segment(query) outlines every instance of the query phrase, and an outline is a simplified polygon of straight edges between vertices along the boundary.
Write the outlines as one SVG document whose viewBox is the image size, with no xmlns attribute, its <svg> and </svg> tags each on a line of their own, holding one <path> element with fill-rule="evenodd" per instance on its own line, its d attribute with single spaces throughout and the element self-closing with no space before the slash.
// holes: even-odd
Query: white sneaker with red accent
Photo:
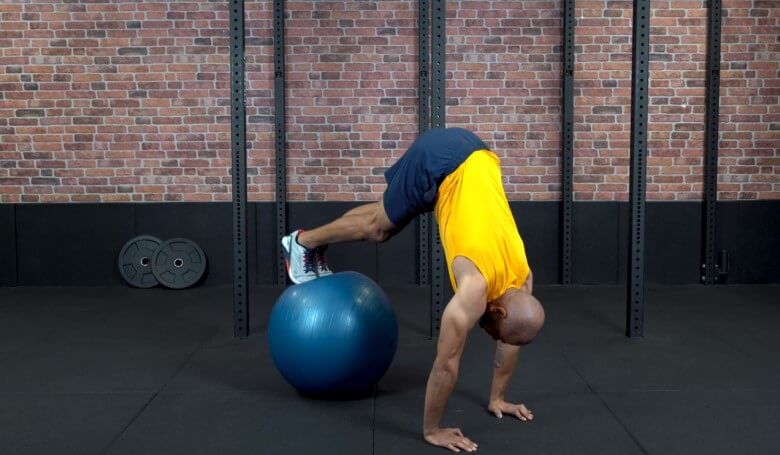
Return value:
<svg viewBox="0 0 780 455">
<path fill-rule="evenodd" d="M 317 265 L 316 271 L 318 276 L 321 277 L 332 275 L 333 272 L 329 269 L 325 259 L 325 252 L 327 249 L 327 245 L 326 245 L 315 248 L 315 257 Z"/>
<path fill-rule="evenodd" d="M 297 240 L 298 236 L 302 230 L 297 230 L 282 238 L 281 242 L 284 253 L 288 274 L 293 283 L 298 284 L 310 281 L 318 277 L 317 268 L 316 249 L 307 248 L 299 244 Z"/>
</svg>

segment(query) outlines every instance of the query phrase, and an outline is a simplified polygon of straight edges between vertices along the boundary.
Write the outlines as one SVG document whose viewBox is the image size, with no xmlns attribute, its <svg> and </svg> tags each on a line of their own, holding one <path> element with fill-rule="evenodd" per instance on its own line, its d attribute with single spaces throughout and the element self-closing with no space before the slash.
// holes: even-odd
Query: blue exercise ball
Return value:
<svg viewBox="0 0 780 455">
<path fill-rule="evenodd" d="M 341 272 L 289 287 L 278 299 L 271 313 L 268 328 L 268 339 L 271 356 L 281 375 L 294 387 L 304 394 L 319 395 L 345 395 L 362 393 L 370 389 L 386 372 L 395 354 L 398 341 L 398 325 L 397 318 L 386 294 L 373 280 L 357 272 Z"/>
</svg>

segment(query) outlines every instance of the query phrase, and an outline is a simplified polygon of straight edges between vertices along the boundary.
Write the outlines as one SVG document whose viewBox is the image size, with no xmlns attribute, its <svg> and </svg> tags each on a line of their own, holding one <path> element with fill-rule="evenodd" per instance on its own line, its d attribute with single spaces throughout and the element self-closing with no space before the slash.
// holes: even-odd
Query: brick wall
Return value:
<svg viewBox="0 0 780 455">
<path fill-rule="evenodd" d="M 245 2 L 245 78 L 247 162 L 248 199 L 255 201 L 272 201 L 275 197 L 275 167 L 274 108 L 275 102 L 273 97 L 274 87 L 273 3 L 268 1 Z"/>
<path fill-rule="evenodd" d="M 647 197 L 652 200 L 672 200 L 701 199 L 703 194 L 703 165 L 704 145 L 708 24 L 706 0 L 657 0 L 652 3 L 653 11 L 650 23 L 651 29 L 651 40 L 649 125 Z M 626 112 L 630 114 L 630 107 L 625 107 Z"/>
<path fill-rule="evenodd" d="M 722 32 L 721 95 L 721 132 L 719 170 L 719 198 L 724 199 L 780 199 L 780 4 L 775 0 L 723 0 L 723 7 L 726 11 Z"/>
<path fill-rule="evenodd" d="M 446 122 L 448 126 L 459 126 L 476 131 L 502 158 L 505 187 L 511 199 L 534 200 L 559 199 L 560 184 L 561 62 L 561 1 L 548 1 L 499 2 L 477 1 L 460 2 L 448 12 L 447 28 L 448 42 L 446 60 L 448 73 Z"/>
<path fill-rule="evenodd" d="M 575 16 L 578 20 L 575 29 L 575 70 L 574 119 L 575 125 L 574 148 L 574 195 L 576 200 L 626 200 L 628 188 L 628 165 L 630 129 L 630 106 L 631 83 L 630 79 L 631 59 L 631 2 L 609 2 L 606 9 L 604 2 L 594 1 L 576 2 Z"/>
<path fill-rule="evenodd" d="M 227 57 L 227 10 L 225 2 L 54 3 L 5 3 L 0 6 L 0 201 L 7 202 L 156 201 L 229 200 L 229 148 L 228 142 L 229 88 Z"/>
<path fill-rule="evenodd" d="M 205 200 L 228 200 L 230 188 L 227 9 L 224 2 L 65 3 L 44 0 L 36 3 L 6 2 L 0 6 L 0 202 Z M 384 187 L 382 171 L 394 162 L 417 135 L 417 2 L 412 0 L 362 1 L 286 1 L 286 26 L 288 162 L 289 200 L 376 200 Z M 447 90 L 447 125 L 471 127 L 503 157 L 505 183 L 510 199 L 539 200 L 559 199 L 561 0 L 448 1 Z M 721 126 L 720 193 L 721 199 L 780 199 L 780 67 L 780 10 L 773 0 L 724 0 Z M 630 131 L 631 7 L 630 0 L 577 0 L 575 84 L 575 197 L 579 200 L 627 200 Z M 705 106 L 706 0 L 654 0 L 651 21 L 650 157 L 648 163 L 648 199 L 700 199 Z M 260 0 L 246 3 L 247 138 L 249 150 L 249 187 L 251 200 L 274 200 L 272 1 Z"/>
<path fill-rule="evenodd" d="M 358 2 L 330 1 L 317 2 L 305 1 L 288 3 L 289 18 L 286 24 L 287 66 L 288 163 L 289 169 L 288 196 L 290 200 L 376 200 L 386 184 L 380 171 L 395 161 L 417 135 L 417 53 L 416 2 L 402 1 Z"/>
</svg>

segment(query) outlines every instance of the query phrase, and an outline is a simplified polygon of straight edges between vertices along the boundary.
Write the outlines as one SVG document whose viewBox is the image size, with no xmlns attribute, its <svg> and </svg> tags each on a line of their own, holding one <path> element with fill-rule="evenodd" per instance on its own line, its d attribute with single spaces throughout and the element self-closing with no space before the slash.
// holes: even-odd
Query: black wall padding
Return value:
<svg viewBox="0 0 780 455">
<path fill-rule="evenodd" d="M 116 268 L 117 254 L 122 245 L 134 235 L 149 234 L 162 238 L 187 237 L 199 243 L 208 256 L 209 270 L 202 285 L 229 286 L 232 280 L 231 203 L 142 203 L 138 204 L 38 204 L 0 205 L 0 286 L 13 286 L 17 276 L 19 285 L 125 285 Z M 718 205 L 718 250 L 729 250 L 730 272 L 721 283 L 780 283 L 780 201 L 720 201 Z M 651 284 L 699 284 L 701 276 L 701 230 L 702 202 L 670 202 L 652 201 L 647 203 L 646 242 L 646 280 Z M 625 282 L 627 261 L 628 207 L 627 202 L 575 202 L 573 284 L 612 285 Z M 399 286 L 414 285 L 417 260 L 414 223 L 386 243 L 358 242 L 331 246 L 328 252 L 329 263 L 334 270 L 357 270 L 375 279 L 382 285 Z M 560 284 L 560 202 L 538 202 L 512 201 L 510 205 L 516 218 L 538 284 Z M 250 279 L 254 284 L 274 284 L 277 251 L 274 202 L 250 203 L 248 226 Z M 290 229 L 309 229 L 330 221 L 359 204 L 355 202 L 303 202 L 289 204 Z M 445 277 L 445 300 L 450 296 L 449 279 Z"/>
<path fill-rule="evenodd" d="M 717 282 L 736 283 L 780 283 L 780 200 L 767 200 L 763 201 L 731 201 L 718 203 L 717 230 L 718 234 L 717 251 L 725 249 L 729 252 L 729 276 Z"/>
<path fill-rule="evenodd" d="M 574 204 L 574 210 L 573 237 L 578 240 L 573 244 L 573 282 L 579 284 L 616 284 L 621 281 L 620 266 L 626 262 L 624 257 L 620 256 L 622 241 L 621 231 L 627 228 L 626 217 L 622 216 L 620 202 L 609 201 L 596 203 L 580 203 Z"/>
<path fill-rule="evenodd" d="M 560 283 L 560 256 L 560 239 L 561 217 L 560 202 L 549 202 L 513 201 L 510 204 L 519 231 L 523 239 L 529 264 L 533 270 L 534 284 L 555 284 Z"/>
<path fill-rule="evenodd" d="M 18 285 L 102 285 L 124 283 L 117 270 L 117 255 L 122 246 L 134 233 L 134 204 L 21 204 L 16 206 Z M 165 214 L 167 218 L 174 210 L 172 205 Z"/>
<path fill-rule="evenodd" d="M 250 203 L 253 208 L 254 217 L 248 226 L 248 235 L 249 248 L 248 255 L 250 279 L 250 284 L 275 285 L 278 277 L 277 262 L 280 252 L 280 246 L 277 241 L 276 206 L 274 202 Z"/>
<path fill-rule="evenodd" d="M 410 223 L 399 233 L 389 240 L 377 246 L 377 279 L 383 284 L 395 286 L 410 286 L 416 284 L 417 267 L 418 263 L 416 242 L 417 242 L 415 223 Z"/>
<path fill-rule="evenodd" d="M 702 231 L 701 227 L 702 219 L 702 203 L 698 201 L 694 202 L 659 202 L 647 203 L 646 214 L 646 227 L 647 245 L 645 254 L 646 268 L 646 279 L 648 283 L 679 284 L 698 283 L 701 277 Z"/>
<path fill-rule="evenodd" d="M 160 203 L 135 204 L 135 235 L 154 235 L 164 241 L 176 237 L 184 237 L 196 242 L 204 251 L 207 257 L 208 265 L 202 284 L 207 285 L 215 285 L 229 284 L 232 279 L 232 215 L 230 203 L 184 203 L 180 204 Z M 249 217 L 247 229 L 253 229 L 252 220 L 253 210 L 245 211 Z"/>
<path fill-rule="evenodd" d="M 0 286 L 12 286 L 16 284 L 16 244 L 15 221 L 15 206 L 10 204 L 0 205 Z"/>
</svg>

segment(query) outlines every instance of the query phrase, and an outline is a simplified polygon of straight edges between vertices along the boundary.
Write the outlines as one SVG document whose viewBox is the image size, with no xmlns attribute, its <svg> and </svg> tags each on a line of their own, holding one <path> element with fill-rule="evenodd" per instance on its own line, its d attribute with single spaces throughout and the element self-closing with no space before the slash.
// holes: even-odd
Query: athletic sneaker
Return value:
<svg viewBox="0 0 780 455">
<path fill-rule="evenodd" d="M 301 230 L 293 232 L 282 239 L 282 246 L 284 253 L 288 274 L 293 283 L 298 284 L 313 280 L 318 277 L 317 270 L 316 249 L 307 248 L 299 244 L 297 240 Z"/>
<path fill-rule="evenodd" d="M 325 257 L 325 252 L 327 248 L 327 244 L 319 247 L 315 248 L 315 256 L 317 264 L 317 273 L 319 277 L 330 275 L 333 273 L 329 268 L 326 262 Z"/>
</svg>

